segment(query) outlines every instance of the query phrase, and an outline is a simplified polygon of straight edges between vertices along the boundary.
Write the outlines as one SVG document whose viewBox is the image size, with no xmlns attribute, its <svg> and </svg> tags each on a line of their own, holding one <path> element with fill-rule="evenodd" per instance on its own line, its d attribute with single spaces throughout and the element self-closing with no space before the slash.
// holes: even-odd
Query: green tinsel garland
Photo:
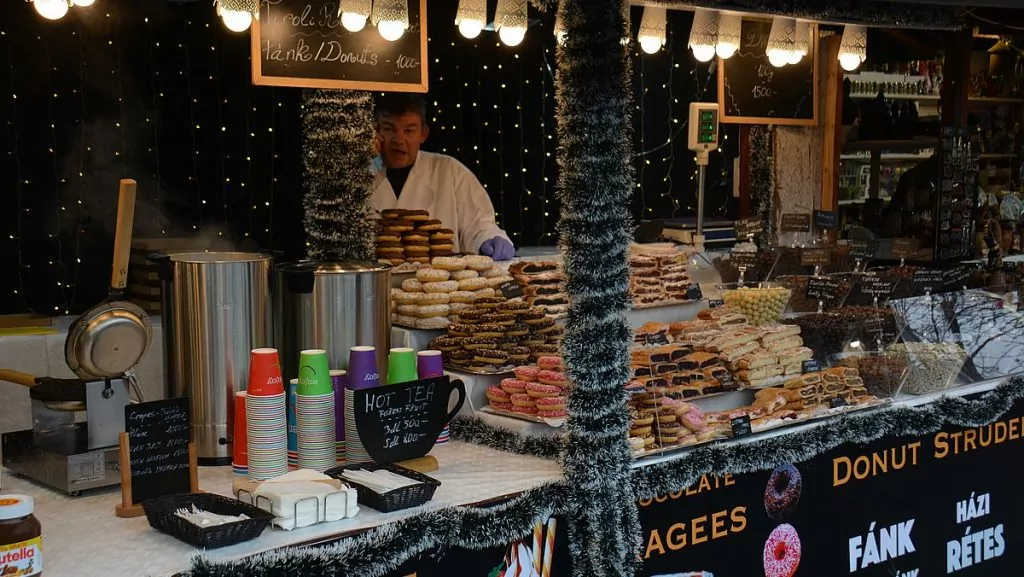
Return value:
<svg viewBox="0 0 1024 577">
<path fill-rule="evenodd" d="M 304 90 L 303 95 L 303 149 L 306 191 L 304 200 L 308 255 L 312 259 L 330 258 L 369 260 L 374 258 L 375 231 L 370 200 L 373 176 L 370 168 L 373 160 L 373 99 L 369 92 L 326 90 Z"/>
<path fill-rule="evenodd" d="M 1024 378 L 1017 377 L 1003 383 L 977 400 L 969 400 L 958 397 L 944 397 L 931 404 L 918 407 L 892 407 L 836 418 L 826 423 L 820 423 L 803 431 L 788 433 L 748 443 L 727 443 L 694 449 L 680 459 L 636 470 L 634 476 L 635 491 L 638 499 L 649 499 L 691 486 L 706 474 L 738 474 L 769 470 L 783 464 L 806 461 L 846 443 L 867 443 L 884 437 L 921 436 L 936 432 L 947 424 L 965 427 L 975 427 L 991 423 L 1007 412 L 1017 400 L 1024 398 Z"/>
<path fill-rule="evenodd" d="M 752 126 L 749 132 L 750 166 L 749 189 L 751 216 L 761 216 L 763 224 L 762 232 L 756 240 L 759 247 L 769 247 L 774 241 L 774 217 L 772 209 L 773 201 L 774 181 L 772 132 L 768 127 Z"/>
<path fill-rule="evenodd" d="M 452 439 L 484 446 L 498 450 L 512 453 L 550 459 L 559 460 L 564 453 L 566 444 L 564 439 L 560 436 L 555 435 L 547 436 L 533 436 L 520 434 L 510 430 L 492 426 L 475 417 L 458 417 L 450 423 L 450 433 Z"/>
<path fill-rule="evenodd" d="M 624 385 L 630 377 L 628 351 L 632 336 L 625 317 L 630 305 L 628 294 L 628 246 L 632 236 L 628 205 L 632 191 L 630 77 L 629 60 L 621 39 L 629 35 L 628 4 L 622 0 L 561 0 L 560 11 L 567 39 L 558 50 L 556 89 L 559 153 L 559 192 L 562 203 L 560 229 L 570 306 L 563 350 L 569 379 L 575 386 L 568 400 L 567 446 L 563 461 L 568 487 L 568 534 L 574 574 L 588 577 L 633 575 L 640 541 L 638 513 L 630 479 L 631 452 L 627 442 L 629 419 L 626 411 Z"/>
</svg>

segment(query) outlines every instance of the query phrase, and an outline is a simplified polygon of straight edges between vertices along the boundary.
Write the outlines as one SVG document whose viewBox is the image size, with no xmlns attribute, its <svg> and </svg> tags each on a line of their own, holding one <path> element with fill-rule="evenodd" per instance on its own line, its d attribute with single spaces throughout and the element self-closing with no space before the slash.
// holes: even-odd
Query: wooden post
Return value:
<svg viewBox="0 0 1024 577">
<path fill-rule="evenodd" d="M 839 50 L 841 43 L 841 35 L 835 34 L 822 39 L 820 43 L 821 48 L 820 52 L 822 76 L 822 93 L 824 101 L 822 120 L 822 172 L 820 205 L 822 211 L 837 211 L 840 154 L 842 149 L 843 79 L 844 75 L 838 61 Z"/>
<path fill-rule="evenodd" d="M 141 505 L 134 503 L 132 490 L 130 443 L 127 431 L 119 434 L 119 462 L 121 481 L 121 489 L 122 499 L 121 504 L 115 507 L 115 515 L 122 518 L 132 518 L 142 516 L 146 513 Z M 198 478 L 197 450 L 194 443 L 189 443 L 188 449 L 189 455 L 189 470 L 190 492 L 195 493 L 200 492 Z"/>
</svg>

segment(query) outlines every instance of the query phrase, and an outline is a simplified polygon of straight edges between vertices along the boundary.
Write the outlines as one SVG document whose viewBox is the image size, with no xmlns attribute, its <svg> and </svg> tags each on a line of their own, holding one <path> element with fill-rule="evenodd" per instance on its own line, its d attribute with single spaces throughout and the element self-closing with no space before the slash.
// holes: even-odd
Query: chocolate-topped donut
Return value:
<svg viewBox="0 0 1024 577">
<path fill-rule="evenodd" d="M 802 478 L 796 467 L 791 464 L 785 464 L 774 469 L 769 478 L 764 495 L 765 509 L 768 516 L 777 521 L 782 521 L 793 513 L 799 503 L 802 490 Z"/>
</svg>

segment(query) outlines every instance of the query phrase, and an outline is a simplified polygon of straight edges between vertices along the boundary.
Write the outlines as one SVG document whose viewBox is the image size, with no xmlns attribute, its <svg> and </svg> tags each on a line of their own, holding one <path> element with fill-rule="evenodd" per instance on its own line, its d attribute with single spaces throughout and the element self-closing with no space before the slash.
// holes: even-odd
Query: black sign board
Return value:
<svg viewBox="0 0 1024 577">
<path fill-rule="evenodd" d="M 815 226 L 816 226 L 820 229 L 834 229 L 838 227 L 838 212 L 815 210 L 813 214 Z"/>
<path fill-rule="evenodd" d="M 659 346 L 668 345 L 669 343 L 667 334 L 662 332 L 657 333 L 649 334 L 645 334 L 645 340 L 648 346 Z"/>
<path fill-rule="evenodd" d="M 843 296 L 843 292 L 846 290 L 843 282 L 836 278 L 824 277 L 813 277 L 808 279 L 806 293 L 806 298 L 811 300 L 826 301 L 838 300 Z"/>
<path fill-rule="evenodd" d="M 369 20 L 360 32 L 351 32 L 343 27 L 338 12 L 338 0 L 275 0 L 260 3 L 260 18 L 253 21 L 251 37 L 251 55 L 254 84 L 260 85 L 334 89 L 351 89 L 371 91 L 428 92 L 426 0 L 412 0 L 408 2 L 409 27 L 398 40 L 392 42 L 383 38 L 376 27 Z"/>
<path fill-rule="evenodd" d="M 912 258 L 917 256 L 920 243 L 919 239 L 906 238 L 893 238 L 891 251 L 893 258 Z"/>
<path fill-rule="evenodd" d="M 891 294 L 895 287 L 895 281 L 890 279 L 881 278 L 873 275 L 869 275 L 861 278 L 858 285 L 861 293 L 873 297 L 887 297 Z"/>
<path fill-rule="evenodd" d="M 844 407 L 848 405 L 847 401 L 844 398 L 836 396 L 838 397 L 833 397 L 828 400 L 829 407 L 834 409 Z"/>
<path fill-rule="evenodd" d="M 817 372 L 821 370 L 818 360 L 814 359 L 802 361 L 802 369 L 803 373 L 808 373 Z"/>
<path fill-rule="evenodd" d="M 912 280 L 912 285 L 917 292 L 936 292 L 942 290 L 945 284 L 944 271 L 931 269 L 920 269 L 915 271 Z"/>
<path fill-rule="evenodd" d="M 686 299 L 690 301 L 695 301 L 699 300 L 703 298 L 703 294 L 699 284 L 695 283 L 688 286 L 686 292 Z"/>
<path fill-rule="evenodd" d="M 945 288 L 956 291 L 962 290 L 967 283 L 970 276 L 970 272 L 968 268 L 964 266 L 959 266 L 946 270 L 943 275 L 944 283 Z"/>
<path fill-rule="evenodd" d="M 132 503 L 140 503 L 153 498 L 192 492 L 189 449 L 190 440 L 190 420 L 189 399 L 184 397 L 129 405 L 125 407 L 125 426 L 128 439 L 128 455 L 130 459 L 130 473 Z"/>
<path fill-rule="evenodd" d="M 728 60 L 718 60 L 718 88 L 719 102 L 723 123 L 791 125 L 817 126 L 818 108 L 818 80 L 816 39 L 818 34 L 816 25 L 811 24 L 809 55 L 796 64 L 779 68 L 772 65 L 765 54 L 772 25 L 771 20 L 743 19 L 740 46 L 736 54 Z"/>
<path fill-rule="evenodd" d="M 877 243 L 873 241 L 860 240 L 856 239 L 849 239 L 848 244 L 849 254 L 852 259 L 862 261 L 872 259 L 874 258 L 877 248 Z"/>
<path fill-rule="evenodd" d="M 764 220 L 760 217 L 749 217 L 735 221 L 734 226 L 735 235 L 738 240 L 743 241 L 752 236 L 756 236 L 762 233 L 764 229 Z"/>
<path fill-rule="evenodd" d="M 421 457 L 430 452 L 443 428 L 460 410 L 465 400 L 466 394 L 464 383 L 459 380 L 450 380 L 448 376 L 434 378 L 354 391 L 354 407 L 356 426 L 362 443 L 370 457 L 378 464 L 392 463 Z M 452 391 L 458 392 L 458 399 L 453 410 L 448 410 Z"/>
<path fill-rule="evenodd" d="M 826 266 L 830 264 L 831 260 L 831 249 L 826 247 L 825 248 L 817 247 L 810 247 L 801 249 L 801 266 Z"/>
<path fill-rule="evenodd" d="M 749 435 L 752 433 L 751 422 L 749 415 L 745 415 L 731 419 L 732 438 L 736 438 Z"/>
<path fill-rule="evenodd" d="M 811 227 L 811 215 L 802 213 L 786 213 L 781 215 L 780 228 L 780 232 L 809 232 Z"/>
<path fill-rule="evenodd" d="M 506 299 L 512 299 L 521 298 L 524 294 L 522 286 L 515 279 L 510 281 L 507 281 L 499 285 L 499 290 Z"/>
<path fill-rule="evenodd" d="M 708 306 L 712 309 L 724 306 L 724 299 L 708 299 Z"/>
<path fill-rule="evenodd" d="M 732 265 L 736 267 L 745 267 L 749 269 L 759 265 L 760 261 L 759 253 L 750 251 L 734 251 L 729 253 L 729 260 Z"/>
</svg>

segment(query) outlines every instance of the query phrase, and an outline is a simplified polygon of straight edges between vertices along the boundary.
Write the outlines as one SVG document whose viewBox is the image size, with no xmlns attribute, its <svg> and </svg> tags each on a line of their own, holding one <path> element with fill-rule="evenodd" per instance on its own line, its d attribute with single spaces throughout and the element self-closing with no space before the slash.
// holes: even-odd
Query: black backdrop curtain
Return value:
<svg viewBox="0 0 1024 577">
<path fill-rule="evenodd" d="M 75 8 L 61 22 L 42 21 L 28 2 L 11 2 L 0 13 L 0 119 L 3 127 L 0 145 L 0 264 L 0 314 L 31 310 L 52 315 L 81 312 L 104 297 L 109 279 L 117 180 L 125 176 L 139 181 L 135 238 L 155 238 L 206 235 L 233 241 L 241 248 L 274 248 L 294 258 L 303 253 L 300 89 L 256 87 L 250 83 L 249 35 L 229 32 L 221 25 L 209 2 L 176 3 L 159 0 L 98 0 L 89 8 Z M 554 244 L 557 218 L 554 106 L 554 61 L 553 14 L 530 13 L 536 21 L 519 48 L 501 46 L 494 33 L 485 31 L 476 41 L 462 38 L 453 24 L 457 1 L 430 2 L 430 138 L 425 148 L 454 155 L 476 173 L 490 194 L 500 221 L 518 245 Z M 637 190 L 632 205 L 636 218 L 692 217 L 695 202 L 693 157 L 686 149 L 686 120 L 689 101 L 715 99 L 715 80 L 709 65 L 695 63 L 686 48 L 691 16 L 682 11 L 669 16 L 669 51 L 634 57 Z M 710 216 L 731 216 L 731 174 L 737 130 L 723 129 L 723 155 L 713 156 L 709 172 Z M 634 36 L 641 9 L 633 8 Z"/>
</svg>

